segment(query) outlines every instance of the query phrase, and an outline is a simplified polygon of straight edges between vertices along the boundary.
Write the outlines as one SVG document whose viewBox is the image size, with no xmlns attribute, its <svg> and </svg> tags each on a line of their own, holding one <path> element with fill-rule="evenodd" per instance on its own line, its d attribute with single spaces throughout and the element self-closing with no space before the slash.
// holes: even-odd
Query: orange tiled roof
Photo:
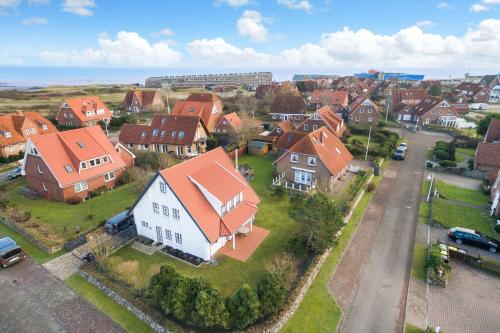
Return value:
<svg viewBox="0 0 500 333">
<path fill-rule="evenodd" d="M 325 106 L 315 111 L 316 114 L 318 114 L 324 126 L 327 126 L 328 129 L 334 133 L 337 137 L 341 137 L 347 128 L 344 123 L 342 118 L 338 116 L 334 110 L 329 106 Z M 309 124 L 311 129 L 317 120 L 312 119 L 314 115 L 310 117 L 297 127 L 299 130 L 303 130 L 303 124 Z M 322 127 L 321 125 L 317 127 Z"/>
<path fill-rule="evenodd" d="M 256 193 L 239 172 L 221 147 L 164 170 L 160 171 L 160 175 L 165 180 L 209 241 L 213 243 L 221 236 L 233 231 L 238 228 L 252 216 L 248 209 L 244 205 L 254 207 L 253 214 L 260 200 Z M 221 218 L 208 201 L 196 184 L 196 180 L 200 181 L 212 191 L 218 194 L 212 193 L 220 198 L 235 197 L 241 189 L 243 193 L 243 201 L 235 208 Z M 212 176 L 217 169 L 217 180 Z"/>
<path fill-rule="evenodd" d="M 112 116 L 110 111 L 107 107 L 98 96 L 87 96 L 78 98 L 67 99 L 61 108 L 61 111 L 66 104 L 82 122 L 93 120 L 110 119 Z M 94 111 L 94 116 L 87 116 L 86 112 L 92 110 Z M 97 114 L 97 110 L 103 110 L 103 114 Z"/>
<path fill-rule="evenodd" d="M 230 125 L 231 125 L 236 132 L 239 132 L 243 127 L 243 122 L 235 112 L 232 112 L 221 117 L 216 126 L 217 127 L 222 126 L 222 122 L 225 121 Z"/>
<path fill-rule="evenodd" d="M 339 91 L 327 90 L 314 90 L 311 96 L 311 103 L 327 105 L 331 105 L 336 104 L 344 106 L 348 106 L 348 92 L 344 90 Z"/>
<path fill-rule="evenodd" d="M 136 89 L 138 90 L 129 90 L 126 94 L 125 98 L 124 99 L 124 106 L 128 108 L 129 107 L 131 106 L 133 99 L 134 94 L 142 107 L 148 107 L 153 101 L 156 96 L 157 93 L 160 93 L 156 90 L 142 90 Z"/>
<path fill-rule="evenodd" d="M 210 132 L 213 132 L 218 121 L 222 114 L 223 106 L 218 96 L 214 94 L 204 93 L 193 93 L 185 101 L 176 101 L 171 115 L 175 115 L 196 116 L 200 117 Z M 212 113 L 215 107 L 216 113 Z"/>
<path fill-rule="evenodd" d="M 0 116 L 0 146 L 5 146 L 25 142 L 30 137 L 37 135 L 57 132 L 56 127 L 47 119 L 36 112 L 18 112 Z M 35 128 L 36 133 L 27 135 L 22 129 L 28 129 Z M 43 128 L 45 124 L 46 129 Z"/>
</svg>

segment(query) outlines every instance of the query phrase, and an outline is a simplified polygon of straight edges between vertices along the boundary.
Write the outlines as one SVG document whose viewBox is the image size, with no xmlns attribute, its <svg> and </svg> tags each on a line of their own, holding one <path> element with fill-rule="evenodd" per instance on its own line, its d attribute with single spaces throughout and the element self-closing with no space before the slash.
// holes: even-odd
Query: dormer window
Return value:
<svg viewBox="0 0 500 333">
<path fill-rule="evenodd" d="M 308 129 L 308 124 L 304 124 L 303 128 L 306 132 Z"/>
<path fill-rule="evenodd" d="M 161 131 L 161 132 L 160 136 L 163 137 L 165 136 L 167 132 L 165 131 Z"/>
<path fill-rule="evenodd" d="M 174 139 L 176 136 L 176 131 L 173 131 L 171 135 Z"/>
<path fill-rule="evenodd" d="M 144 130 L 141 134 L 141 137 L 146 137 L 147 132 L 145 131 Z"/>
<path fill-rule="evenodd" d="M 30 129 L 26 129 L 24 130 L 25 134 L 26 135 L 30 135 Z"/>
<path fill-rule="evenodd" d="M 316 166 L 316 157 L 308 157 L 308 165 L 312 166 Z"/>
<path fill-rule="evenodd" d="M 279 128 L 276 129 L 277 133 L 281 133 L 281 128 L 277 127 Z"/>
<path fill-rule="evenodd" d="M 30 128 L 31 134 L 35 134 L 36 133 L 36 129 L 35 128 L 31 128 L 31 130 Z"/>
<path fill-rule="evenodd" d="M 159 130 L 158 129 L 154 129 L 152 135 L 154 136 L 158 136 Z"/>
<path fill-rule="evenodd" d="M 166 124 L 167 122 L 167 118 L 165 117 L 161 119 L 161 124 Z"/>
<path fill-rule="evenodd" d="M 12 136 L 11 132 L 7 131 L 8 132 L 4 132 L 4 136 L 7 138 L 13 137 Z"/>
<path fill-rule="evenodd" d="M 103 159 L 103 163 L 108 163 L 109 161 L 109 157 L 108 156 L 104 156 Z"/>
<path fill-rule="evenodd" d="M 297 154 L 293 154 L 293 152 L 290 156 L 290 161 L 294 163 L 298 163 L 298 156 Z"/>
<path fill-rule="evenodd" d="M 44 124 L 43 123 L 42 128 L 43 130 L 47 130 L 48 128 L 48 126 Z"/>
<path fill-rule="evenodd" d="M 81 162 L 80 165 L 80 169 L 83 170 L 87 169 L 87 164 L 84 160 L 84 162 Z"/>
<path fill-rule="evenodd" d="M 32 147 L 31 150 L 31 154 L 36 155 L 38 155 L 38 152 L 36 148 L 34 147 Z"/>
</svg>

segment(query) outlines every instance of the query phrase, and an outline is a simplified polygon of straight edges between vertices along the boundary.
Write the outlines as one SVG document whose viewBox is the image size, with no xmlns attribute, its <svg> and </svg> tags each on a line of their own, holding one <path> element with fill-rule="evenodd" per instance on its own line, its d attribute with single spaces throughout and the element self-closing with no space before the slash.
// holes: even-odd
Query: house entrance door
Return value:
<svg viewBox="0 0 500 333">
<path fill-rule="evenodd" d="M 161 227 L 157 226 L 156 227 L 157 241 L 161 243 L 163 243 L 163 238 L 162 231 Z"/>
</svg>

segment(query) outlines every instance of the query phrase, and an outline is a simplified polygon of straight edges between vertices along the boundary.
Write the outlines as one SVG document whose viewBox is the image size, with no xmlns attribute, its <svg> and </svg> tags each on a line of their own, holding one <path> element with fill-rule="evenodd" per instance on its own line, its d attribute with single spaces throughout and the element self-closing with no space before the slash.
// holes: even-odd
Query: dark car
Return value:
<svg viewBox="0 0 500 333">
<path fill-rule="evenodd" d="M 406 153 L 404 149 L 398 148 L 397 148 L 393 154 L 393 158 L 397 160 L 403 160 L 405 159 L 405 155 Z"/>
<path fill-rule="evenodd" d="M 497 252 L 500 246 L 500 242 L 496 240 L 483 235 L 475 230 L 457 227 L 450 229 L 448 233 L 448 237 L 453 240 L 458 244 L 466 244 L 485 249 L 493 253 Z"/>
<path fill-rule="evenodd" d="M 21 247 L 17 245 L 18 244 L 9 237 L 0 238 L 0 266 L 4 267 L 4 268 L 13 264 L 26 258 L 26 254 Z"/>
<path fill-rule="evenodd" d="M 123 211 L 111 218 L 106 221 L 105 226 L 106 232 L 113 235 L 119 233 L 128 229 L 129 228 L 134 225 L 133 217 L 129 216 L 129 211 Z"/>
<path fill-rule="evenodd" d="M 21 175 L 22 167 L 18 167 L 12 171 L 9 174 L 8 172 L 7 179 L 10 180 L 17 179 L 17 178 L 21 177 Z"/>
</svg>

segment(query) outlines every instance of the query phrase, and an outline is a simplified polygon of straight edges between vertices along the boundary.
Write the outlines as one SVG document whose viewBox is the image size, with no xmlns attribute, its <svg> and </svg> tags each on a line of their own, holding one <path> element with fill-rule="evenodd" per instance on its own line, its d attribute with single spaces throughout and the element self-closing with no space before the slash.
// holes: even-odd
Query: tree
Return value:
<svg viewBox="0 0 500 333">
<path fill-rule="evenodd" d="M 429 90 L 429 95 L 434 96 L 441 96 L 442 92 L 442 90 L 440 86 L 438 85 L 432 85 Z"/>
<path fill-rule="evenodd" d="M 168 265 L 165 265 L 160 268 L 160 271 L 151 278 L 147 293 L 148 295 L 153 301 L 157 306 L 161 306 L 162 299 L 167 292 L 167 288 L 172 284 L 173 280 L 179 276 L 179 275 L 174 268 Z"/>
<path fill-rule="evenodd" d="M 268 272 L 263 275 L 259 282 L 257 286 L 257 292 L 259 299 L 262 317 L 267 317 L 271 315 L 276 314 L 282 307 L 286 299 L 287 291 L 284 282 L 281 277 L 276 274 L 272 274 Z"/>
<path fill-rule="evenodd" d="M 304 234 L 306 238 L 306 244 L 310 251 L 315 254 L 323 253 L 326 249 L 333 245 L 335 240 L 335 234 L 339 231 L 343 224 L 341 212 L 338 206 L 331 199 L 321 192 L 318 192 L 307 197 L 290 211 L 290 216 L 302 225 Z"/>
<path fill-rule="evenodd" d="M 476 132 L 480 135 L 486 135 L 489 125 L 492 119 L 500 119 L 500 113 L 490 113 L 484 118 L 479 121 L 478 126 L 476 129 Z"/>
<path fill-rule="evenodd" d="M 108 258 L 116 246 L 116 244 L 112 237 L 107 234 L 103 233 L 98 233 L 92 237 L 89 241 L 89 246 L 90 250 L 94 256 L 96 268 L 100 271 L 105 271 L 108 267 Z"/>
<path fill-rule="evenodd" d="M 230 316 L 231 326 L 238 329 L 242 329 L 252 324 L 258 320 L 260 312 L 260 306 L 258 297 L 255 291 L 247 284 L 242 285 L 228 301 L 228 309 Z"/>
<path fill-rule="evenodd" d="M 295 259 L 292 254 L 288 252 L 284 252 L 279 255 L 274 256 L 270 262 L 266 264 L 266 268 L 269 273 L 277 276 L 281 278 L 285 285 L 286 290 L 289 291 L 291 290 L 297 278 L 298 274 L 297 266 Z"/>
<path fill-rule="evenodd" d="M 251 118 L 248 114 L 243 114 L 240 116 L 242 123 L 241 129 L 236 135 L 235 140 L 239 146 L 244 146 L 256 136 L 257 136 L 260 130 L 259 126 L 260 124 L 255 118 Z"/>
<path fill-rule="evenodd" d="M 186 304 L 188 303 L 188 299 L 190 284 L 190 279 L 180 275 L 177 275 L 171 282 L 162 298 L 161 304 L 164 311 L 167 315 L 171 315 L 176 319 L 184 321 L 189 318 L 189 313 L 187 310 Z"/>
<path fill-rule="evenodd" d="M 225 299 L 217 289 L 211 287 L 207 287 L 200 291 L 195 300 L 195 306 L 192 315 L 193 323 L 198 326 L 205 327 L 220 327 L 227 328 L 229 315 L 225 303 Z"/>
</svg>

